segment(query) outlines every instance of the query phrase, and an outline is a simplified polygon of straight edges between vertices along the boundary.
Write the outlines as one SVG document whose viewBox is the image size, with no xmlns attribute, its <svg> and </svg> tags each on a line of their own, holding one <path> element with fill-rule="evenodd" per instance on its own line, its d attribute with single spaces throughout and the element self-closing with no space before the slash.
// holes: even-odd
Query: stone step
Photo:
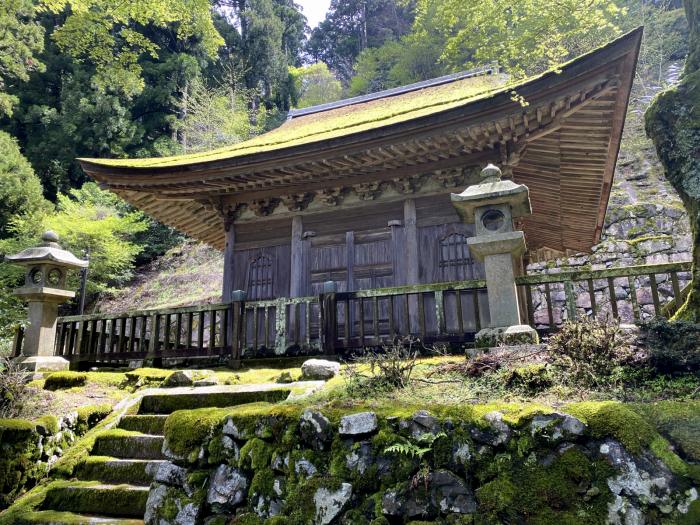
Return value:
<svg viewBox="0 0 700 525">
<path fill-rule="evenodd" d="M 77 477 L 82 480 L 98 481 L 113 484 L 126 483 L 132 485 L 149 486 L 152 480 L 152 475 L 147 472 L 147 468 L 156 466 L 167 462 L 161 460 L 139 459 L 122 459 L 113 457 L 97 456 L 90 456 L 86 460 L 80 467 L 77 473 Z"/>
<path fill-rule="evenodd" d="M 176 388 L 161 392 L 154 392 L 147 394 L 142 398 L 138 414 L 169 414 L 177 410 L 213 407 L 226 407 L 255 402 L 268 402 L 275 403 L 286 399 L 291 391 L 287 388 L 279 388 L 259 387 L 259 385 L 251 385 L 247 387 L 222 387 Z"/>
<path fill-rule="evenodd" d="M 118 430 L 116 431 L 108 431 L 97 437 L 91 455 L 96 456 L 106 456 L 123 459 L 161 460 L 165 459 L 162 453 L 162 448 L 164 440 L 164 436 L 145 434 Z"/>
<path fill-rule="evenodd" d="M 149 487 L 123 484 L 119 485 L 103 484 L 96 482 L 73 481 L 65 484 L 55 484 L 48 487 L 45 500 L 41 508 L 57 511 L 70 512 L 80 514 L 126 518 L 143 518 L 149 491 Z"/>
<path fill-rule="evenodd" d="M 140 432 L 145 434 L 156 435 L 163 435 L 164 426 L 167 418 L 167 414 L 149 414 L 145 415 L 127 415 L 122 418 L 118 426 L 121 429 Z"/>
<path fill-rule="evenodd" d="M 121 518 L 81 514 L 77 514 L 69 512 L 47 511 L 39 511 L 30 513 L 23 518 L 23 523 L 39 524 L 46 525 L 144 525 L 143 519 Z"/>
</svg>

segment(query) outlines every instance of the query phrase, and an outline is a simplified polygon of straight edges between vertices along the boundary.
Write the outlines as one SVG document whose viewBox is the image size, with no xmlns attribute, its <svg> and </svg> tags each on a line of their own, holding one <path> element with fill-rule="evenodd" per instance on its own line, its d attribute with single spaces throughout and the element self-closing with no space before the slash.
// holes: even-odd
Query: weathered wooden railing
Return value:
<svg viewBox="0 0 700 525">
<path fill-rule="evenodd" d="M 470 342 L 478 331 L 489 324 L 487 293 L 484 280 L 465 281 L 321 294 L 317 296 L 256 301 L 245 301 L 170 309 L 136 311 L 119 314 L 100 314 L 59 318 L 55 353 L 73 361 L 113 363 L 144 359 L 185 358 L 214 358 L 236 362 L 246 356 L 267 357 L 305 353 L 330 353 L 369 346 L 378 346 L 398 336 L 415 335 L 425 342 Z M 613 317 L 630 322 L 672 313 L 672 304 L 680 304 L 682 285 L 689 281 L 690 262 L 597 270 L 582 270 L 521 276 L 516 281 L 526 299 L 529 323 L 542 332 L 554 331 L 566 320 L 582 316 Z"/>
<path fill-rule="evenodd" d="M 670 317 L 681 304 L 685 295 L 680 286 L 690 280 L 691 262 L 645 265 L 597 270 L 579 270 L 521 276 L 516 279 L 517 284 L 524 290 L 528 304 L 529 324 L 544 332 L 554 330 L 566 320 L 584 316 L 601 318 L 610 317 L 629 323 L 638 322 L 658 316 Z"/>
</svg>

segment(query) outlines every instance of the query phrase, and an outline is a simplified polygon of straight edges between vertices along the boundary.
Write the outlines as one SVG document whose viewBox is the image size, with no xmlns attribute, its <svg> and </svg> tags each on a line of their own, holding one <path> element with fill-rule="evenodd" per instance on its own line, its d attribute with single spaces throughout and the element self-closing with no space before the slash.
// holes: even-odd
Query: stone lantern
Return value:
<svg viewBox="0 0 700 525">
<path fill-rule="evenodd" d="M 475 224 L 475 236 L 466 239 L 470 252 L 479 260 L 484 262 L 490 315 L 490 327 L 482 330 L 476 336 L 477 346 L 492 346 L 499 342 L 510 344 L 521 344 L 538 342 L 537 332 L 528 325 L 522 324 L 521 320 L 514 268 L 520 265 L 519 260 L 526 251 L 524 232 L 514 229 L 513 220 L 532 213 L 528 188 L 511 180 L 502 180 L 502 171 L 496 166 L 490 164 L 481 171 L 480 183 L 468 187 L 460 194 L 451 194 L 452 205 L 466 224 Z"/>
<path fill-rule="evenodd" d="M 66 289 L 67 270 L 87 267 L 88 262 L 78 259 L 71 253 L 62 249 L 58 243 L 58 235 L 50 230 L 42 235 L 42 244 L 36 247 L 26 249 L 15 255 L 7 256 L 6 261 L 26 267 L 24 286 L 13 291 L 15 295 L 27 301 L 29 323 L 25 333 L 22 355 L 16 359 L 22 367 L 32 371 L 68 369 L 68 361 L 54 354 L 58 305 L 75 296 L 74 292 Z"/>
</svg>

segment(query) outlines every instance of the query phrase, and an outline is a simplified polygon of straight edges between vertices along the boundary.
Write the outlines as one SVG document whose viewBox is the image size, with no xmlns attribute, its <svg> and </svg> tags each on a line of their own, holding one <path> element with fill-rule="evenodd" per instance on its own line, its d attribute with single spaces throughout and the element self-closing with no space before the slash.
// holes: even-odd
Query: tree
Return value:
<svg viewBox="0 0 700 525">
<path fill-rule="evenodd" d="M 342 96 L 342 87 L 340 83 L 332 74 L 325 63 L 321 62 L 317 62 L 308 66 L 290 68 L 290 72 L 294 85 L 294 93 L 295 107 L 302 108 L 339 100 Z"/>
<path fill-rule="evenodd" d="M 17 102 L 17 98 L 5 92 L 8 83 L 16 80 L 25 81 L 29 78 L 29 72 L 42 69 L 42 64 L 33 56 L 43 49 L 43 38 L 44 32 L 41 26 L 33 19 L 34 7 L 32 0 L 4 0 L 0 5 L 0 68 L 0 117 L 12 114 L 12 107 Z"/>
<path fill-rule="evenodd" d="M 9 227 L 15 217 L 20 216 L 37 216 L 48 210 L 50 205 L 44 198 L 41 184 L 39 178 L 35 175 L 31 166 L 25 157 L 21 154 L 17 141 L 5 132 L 0 132 L 0 239 L 7 238 L 10 234 Z"/>
<path fill-rule="evenodd" d="M 449 71 L 457 71 L 497 61 L 514 76 L 538 73 L 606 42 L 619 33 L 617 22 L 622 12 L 614 0 L 591 0 L 584 2 L 577 0 L 522 0 L 515 2 L 508 0 L 477 0 L 466 2 L 462 0 L 418 0 L 413 33 L 420 38 L 427 38 L 431 35 L 439 35 L 445 44 L 440 59 Z"/>
<path fill-rule="evenodd" d="M 90 182 L 65 194 L 59 195 L 56 212 L 47 216 L 43 222 L 43 228 L 55 231 L 60 237 L 61 246 L 79 256 L 90 253 L 90 290 L 94 292 L 108 290 L 123 283 L 131 277 L 134 259 L 143 248 L 133 242 L 133 236 L 147 229 L 147 223 L 142 213 L 134 210 L 113 193 L 101 190 L 96 183 Z"/>
<path fill-rule="evenodd" d="M 117 85 L 126 93 L 138 93 L 143 87 L 139 57 L 145 53 L 156 59 L 160 46 L 140 29 L 145 27 L 168 28 L 174 32 L 181 41 L 195 36 L 209 55 L 214 57 L 223 41 L 212 22 L 210 0 L 40 0 L 43 9 L 56 14 L 67 13 L 62 24 L 55 29 L 52 36 L 61 50 L 73 58 L 90 63 L 95 69 L 94 83 L 104 87 Z"/>
<path fill-rule="evenodd" d="M 348 82 L 352 76 L 356 58 L 366 49 L 380 46 L 390 40 L 395 40 L 410 31 L 413 18 L 414 1 L 382 0 L 332 0 L 326 17 L 312 32 L 307 45 L 307 53 L 316 61 L 323 61 L 344 82 Z"/>
<path fill-rule="evenodd" d="M 681 198 L 688 214 L 693 240 L 692 259 L 693 265 L 689 297 L 674 318 L 700 323 L 700 109 L 700 0 L 684 0 L 684 6 L 690 29 L 689 52 L 679 84 L 672 88 L 661 93 L 647 110 L 645 120 L 647 134 L 653 141 L 660 159 L 664 167 L 666 176 Z"/>
<path fill-rule="evenodd" d="M 209 88 L 201 78 L 195 78 L 189 84 L 187 92 L 180 102 L 184 118 L 177 122 L 178 134 L 185 151 L 190 152 L 210 150 L 222 146 L 239 142 L 246 139 L 257 131 L 250 121 L 264 122 L 264 118 L 251 118 L 249 101 L 251 93 L 242 86 L 232 82 Z"/>
</svg>

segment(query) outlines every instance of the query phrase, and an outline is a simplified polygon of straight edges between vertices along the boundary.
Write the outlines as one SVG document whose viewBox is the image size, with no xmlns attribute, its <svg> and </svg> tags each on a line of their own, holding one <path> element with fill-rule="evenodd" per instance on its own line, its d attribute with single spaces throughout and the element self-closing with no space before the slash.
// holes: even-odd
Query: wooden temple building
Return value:
<svg viewBox="0 0 700 525">
<path fill-rule="evenodd" d="M 523 263 L 592 249 L 601 235 L 642 34 L 639 29 L 541 76 L 513 83 L 495 67 L 478 69 L 374 94 L 292 111 L 282 126 L 253 139 L 216 150 L 173 157 L 140 159 L 80 159 L 84 171 L 103 186 L 162 222 L 225 252 L 222 303 L 231 301 L 236 290 L 246 291 L 247 301 L 265 301 L 318 295 L 329 280 L 340 293 L 483 279 L 483 266 L 470 255 L 466 240 L 473 234 L 473 226 L 462 223 L 449 198 L 479 180 L 479 173 L 489 162 L 500 166 L 505 177 L 528 187 L 533 214 L 518 220 L 514 228 L 524 231 L 527 247 Z M 461 316 L 478 315 L 477 326 L 489 322 L 484 289 L 472 302 L 459 304 L 458 325 L 465 332 Z M 388 322 L 395 329 L 393 315 L 380 306 L 379 319 L 369 320 L 368 330 Z M 429 304 L 430 315 L 440 317 L 440 310 Z"/>
</svg>

